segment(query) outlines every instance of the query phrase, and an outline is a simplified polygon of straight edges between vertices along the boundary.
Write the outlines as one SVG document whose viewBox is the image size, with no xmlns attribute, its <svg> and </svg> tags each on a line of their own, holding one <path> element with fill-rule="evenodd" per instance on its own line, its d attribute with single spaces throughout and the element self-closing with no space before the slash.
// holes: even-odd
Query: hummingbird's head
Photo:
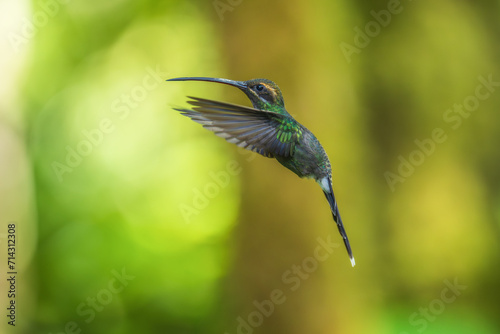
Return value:
<svg viewBox="0 0 500 334">
<path fill-rule="evenodd" d="M 246 81 L 237 81 L 219 78 L 199 77 L 183 77 L 179 78 L 173 78 L 166 81 L 202 81 L 222 83 L 236 87 L 243 91 L 248 96 L 252 103 L 254 108 L 261 110 L 279 111 L 284 109 L 284 100 L 280 88 L 274 82 L 267 79 L 254 79 Z"/>
<path fill-rule="evenodd" d="M 280 89 L 277 84 L 270 80 L 266 79 L 253 79 L 244 82 L 246 87 L 239 87 L 249 98 L 253 104 L 254 108 L 262 110 L 272 110 L 277 107 L 284 108 L 284 102 L 282 94 Z"/>
</svg>

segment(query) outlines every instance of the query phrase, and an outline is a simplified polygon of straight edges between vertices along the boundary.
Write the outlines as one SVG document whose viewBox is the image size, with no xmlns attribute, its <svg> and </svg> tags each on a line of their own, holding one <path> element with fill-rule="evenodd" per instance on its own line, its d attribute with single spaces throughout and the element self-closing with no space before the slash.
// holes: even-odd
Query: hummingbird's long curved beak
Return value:
<svg viewBox="0 0 500 334">
<path fill-rule="evenodd" d="M 167 81 L 202 81 L 220 83 L 230 85 L 241 89 L 245 89 L 248 87 L 247 86 L 246 82 L 242 81 L 237 81 L 226 79 L 221 78 L 201 77 L 180 77 L 178 78 L 174 78 L 166 80 Z"/>
</svg>

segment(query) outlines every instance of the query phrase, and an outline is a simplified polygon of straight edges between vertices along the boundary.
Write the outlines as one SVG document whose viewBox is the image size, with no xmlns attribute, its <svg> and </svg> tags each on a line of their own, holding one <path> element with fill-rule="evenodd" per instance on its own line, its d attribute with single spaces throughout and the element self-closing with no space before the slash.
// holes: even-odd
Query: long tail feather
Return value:
<svg viewBox="0 0 500 334">
<path fill-rule="evenodd" d="M 342 237 L 353 268 L 355 265 L 355 260 L 353 256 L 350 244 L 339 212 L 336 200 L 334 195 L 333 190 L 330 179 L 326 180 L 328 184 L 328 188 L 326 189 L 322 186 L 325 195 L 327 199 L 331 209 L 334 221 L 336 222 L 338 229 Z"/>
</svg>

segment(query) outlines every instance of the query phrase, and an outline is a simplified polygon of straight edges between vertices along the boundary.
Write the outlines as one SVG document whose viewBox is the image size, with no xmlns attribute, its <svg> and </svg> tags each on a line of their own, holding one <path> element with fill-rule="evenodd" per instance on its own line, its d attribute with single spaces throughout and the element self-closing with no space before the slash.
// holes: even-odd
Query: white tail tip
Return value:
<svg viewBox="0 0 500 334">
<path fill-rule="evenodd" d="M 352 266 L 353 267 L 354 267 L 356 263 L 355 264 L 355 259 L 353 258 L 350 259 Z"/>
</svg>

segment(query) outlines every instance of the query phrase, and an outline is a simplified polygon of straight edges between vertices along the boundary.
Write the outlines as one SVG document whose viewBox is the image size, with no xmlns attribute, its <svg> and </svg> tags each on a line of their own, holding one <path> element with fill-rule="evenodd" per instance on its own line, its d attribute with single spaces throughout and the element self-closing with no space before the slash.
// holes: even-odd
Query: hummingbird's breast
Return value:
<svg viewBox="0 0 500 334">
<path fill-rule="evenodd" d="M 295 152 L 289 157 L 281 157 L 277 156 L 276 159 L 283 165 L 302 178 L 312 178 L 316 180 L 319 180 L 331 174 L 331 166 L 327 154 L 318 140 L 309 130 L 302 126 L 302 131 L 303 135 L 295 146 Z"/>
</svg>

